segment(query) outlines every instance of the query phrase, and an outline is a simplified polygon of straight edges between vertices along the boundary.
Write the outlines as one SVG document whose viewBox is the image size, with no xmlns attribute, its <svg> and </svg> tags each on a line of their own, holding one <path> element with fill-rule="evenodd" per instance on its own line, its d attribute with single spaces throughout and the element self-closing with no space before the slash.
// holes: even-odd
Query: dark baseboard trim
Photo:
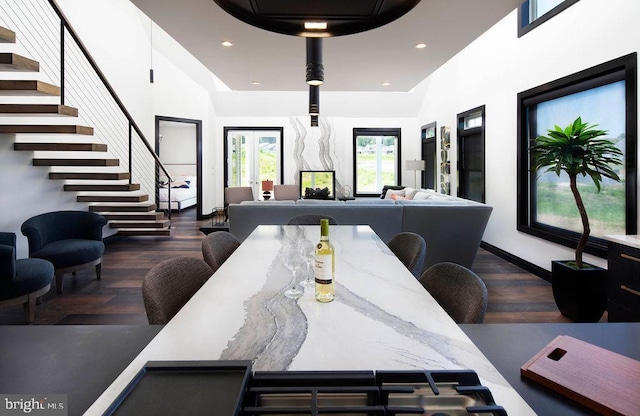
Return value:
<svg viewBox="0 0 640 416">
<path fill-rule="evenodd" d="M 531 263 L 501 249 L 483 241 L 482 240 L 480 247 L 497 256 L 523 269 L 528 272 L 533 274 L 549 282 L 552 280 L 551 276 L 551 272 L 545 269 Z"/>
</svg>

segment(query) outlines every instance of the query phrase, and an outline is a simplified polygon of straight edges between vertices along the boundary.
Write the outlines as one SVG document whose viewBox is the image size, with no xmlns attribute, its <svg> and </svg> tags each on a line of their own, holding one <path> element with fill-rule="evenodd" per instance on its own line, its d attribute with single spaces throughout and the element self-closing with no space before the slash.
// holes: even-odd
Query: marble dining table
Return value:
<svg viewBox="0 0 640 416">
<path fill-rule="evenodd" d="M 511 415 L 526 416 L 535 413 L 468 337 L 394 255 L 368 225 L 330 225 L 330 239 L 335 247 L 335 301 L 328 303 L 318 303 L 314 297 L 313 288 L 307 289 L 302 297 L 296 300 L 288 298 L 283 294 L 291 285 L 291 272 L 285 268 L 280 255 L 283 246 L 305 239 L 317 242 L 320 236 L 320 226 L 284 226 L 260 225 L 239 247 L 177 314 L 123 371 L 85 413 L 92 415 L 103 414 L 148 361 L 251 360 L 253 370 L 343 370 L 470 369 L 476 371 L 482 383 L 490 389 L 496 401 Z"/>
</svg>

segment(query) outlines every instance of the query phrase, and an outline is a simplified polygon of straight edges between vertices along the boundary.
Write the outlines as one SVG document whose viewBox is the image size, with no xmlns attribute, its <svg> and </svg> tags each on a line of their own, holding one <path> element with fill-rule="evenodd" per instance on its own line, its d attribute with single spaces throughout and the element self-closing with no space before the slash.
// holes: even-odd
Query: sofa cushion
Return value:
<svg viewBox="0 0 640 416">
<path fill-rule="evenodd" d="M 296 201 L 297 206 L 298 205 L 344 205 L 345 203 L 344 201 L 334 200 L 309 199 L 308 199 L 303 199 Z"/>
<path fill-rule="evenodd" d="M 387 194 L 387 190 L 391 189 L 394 190 L 401 190 L 405 188 L 405 186 L 404 186 L 384 185 L 381 192 L 380 199 L 385 199 Z"/>
</svg>

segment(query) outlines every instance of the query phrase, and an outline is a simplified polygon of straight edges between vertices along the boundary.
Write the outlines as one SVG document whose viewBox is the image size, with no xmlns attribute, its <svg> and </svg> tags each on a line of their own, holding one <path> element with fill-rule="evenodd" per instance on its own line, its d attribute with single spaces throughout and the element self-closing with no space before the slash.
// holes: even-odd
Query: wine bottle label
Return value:
<svg viewBox="0 0 640 416">
<path fill-rule="evenodd" d="M 314 273 L 315 277 L 315 282 L 321 284 L 332 284 L 332 262 L 333 258 L 331 254 L 325 255 L 321 255 L 319 254 L 315 256 L 315 269 Z"/>
</svg>

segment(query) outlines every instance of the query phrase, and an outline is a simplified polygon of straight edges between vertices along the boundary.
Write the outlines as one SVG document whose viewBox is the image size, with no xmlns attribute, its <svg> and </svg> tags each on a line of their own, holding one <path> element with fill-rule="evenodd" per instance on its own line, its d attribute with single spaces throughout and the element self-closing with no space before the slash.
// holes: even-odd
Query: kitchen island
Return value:
<svg viewBox="0 0 640 416">
<path fill-rule="evenodd" d="M 480 376 L 481 382 L 491 390 L 496 401 L 512 415 L 534 415 L 532 410 L 463 332 L 368 226 L 330 226 L 330 238 L 336 249 L 336 300 L 328 304 L 317 303 L 311 292 L 296 301 L 283 296 L 290 286 L 291 274 L 284 266 L 279 254 L 284 245 L 306 238 L 314 242 L 319 239 L 319 226 L 259 226 L 209 280 L 106 390 L 88 410 L 87 414 L 102 414 L 148 361 L 171 360 L 252 360 L 254 370 L 359 370 L 472 369 Z"/>
</svg>

